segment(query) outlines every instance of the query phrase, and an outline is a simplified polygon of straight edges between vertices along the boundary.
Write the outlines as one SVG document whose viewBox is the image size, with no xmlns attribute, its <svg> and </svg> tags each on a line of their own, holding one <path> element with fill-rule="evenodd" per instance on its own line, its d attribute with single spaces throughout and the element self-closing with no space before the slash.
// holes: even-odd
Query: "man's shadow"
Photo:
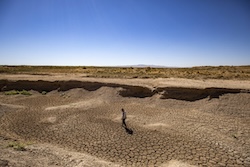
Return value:
<svg viewBox="0 0 250 167">
<path fill-rule="evenodd" d="M 127 127 L 125 127 L 126 133 L 131 134 L 129 135 L 133 135 L 133 130 Z"/>
<path fill-rule="evenodd" d="M 126 130 L 126 134 L 127 132 L 128 134 L 133 135 L 133 131 L 130 127 L 129 129 L 125 121 L 123 121 L 122 127 Z"/>
</svg>

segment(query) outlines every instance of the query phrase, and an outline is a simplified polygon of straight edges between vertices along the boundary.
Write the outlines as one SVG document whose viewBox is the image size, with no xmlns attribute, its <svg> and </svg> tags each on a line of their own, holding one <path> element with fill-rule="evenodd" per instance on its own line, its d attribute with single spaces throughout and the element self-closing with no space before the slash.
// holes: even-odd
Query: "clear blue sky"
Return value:
<svg viewBox="0 0 250 167">
<path fill-rule="evenodd" d="M 250 65 L 250 0 L 0 0 L 0 65 L 92 65 L 101 66 L 134 65 L 139 64 L 173 66 L 184 67 L 191 66 L 214 65 Z"/>
</svg>

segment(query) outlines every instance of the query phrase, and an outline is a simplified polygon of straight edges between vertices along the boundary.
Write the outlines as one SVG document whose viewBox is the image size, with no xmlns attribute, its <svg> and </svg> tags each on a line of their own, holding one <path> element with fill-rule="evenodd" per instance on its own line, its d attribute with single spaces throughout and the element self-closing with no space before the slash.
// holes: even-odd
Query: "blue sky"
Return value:
<svg viewBox="0 0 250 167">
<path fill-rule="evenodd" d="M 209 65 L 250 65 L 250 1 L 246 0 L 0 0 L 0 65 L 82 65 L 105 66 L 130 65 L 143 64 L 185 67 Z"/>
</svg>

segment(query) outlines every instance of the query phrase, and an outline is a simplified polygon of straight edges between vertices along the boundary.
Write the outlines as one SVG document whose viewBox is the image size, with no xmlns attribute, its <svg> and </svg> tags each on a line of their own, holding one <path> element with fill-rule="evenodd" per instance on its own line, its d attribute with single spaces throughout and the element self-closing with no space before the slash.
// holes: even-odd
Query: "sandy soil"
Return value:
<svg viewBox="0 0 250 167">
<path fill-rule="evenodd" d="M 44 95 L 35 90 L 30 90 L 31 96 L 19 95 L 6 95 L 0 91 L 0 166 L 100 166 L 155 166 L 170 167 L 177 166 L 181 167 L 188 166 L 250 166 L 250 81 L 212 80 L 160 79 L 109 79 L 85 78 L 79 75 L 58 75 L 48 76 L 26 75 L 0 75 L 0 80 L 5 79 L 12 81 L 24 80 L 35 81 L 39 80 L 52 81 L 60 81 L 74 80 L 118 84 L 114 87 L 104 85 L 95 90 L 87 90 L 83 88 L 75 88 L 64 91 L 56 90 L 51 91 Z M 236 93 L 224 92 L 217 97 L 202 96 L 196 100 L 163 99 L 161 92 L 142 98 L 131 96 L 122 97 L 120 92 L 124 90 L 124 86 L 119 87 L 119 84 L 146 87 L 153 90 L 160 87 L 208 88 L 213 87 L 221 88 L 242 89 L 242 91 Z M 7 147 L 11 142 L 24 143 L 26 151 L 18 151 L 11 147 Z M 127 128 L 122 127 L 121 114 L 121 107 L 127 111 Z M 176 94 L 182 95 L 184 94 L 175 90 Z M 193 90 L 192 95 L 198 92 Z"/>
</svg>

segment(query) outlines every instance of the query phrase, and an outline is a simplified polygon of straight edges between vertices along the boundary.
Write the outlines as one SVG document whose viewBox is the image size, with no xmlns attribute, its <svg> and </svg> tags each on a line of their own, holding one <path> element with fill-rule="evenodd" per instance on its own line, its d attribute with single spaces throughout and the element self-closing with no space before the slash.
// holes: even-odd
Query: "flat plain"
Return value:
<svg viewBox="0 0 250 167">
<path fill-rule="evenodd" d="M 149 67 L 143 68 L 126 67 L 122 68 L 84 67 L 41 67 L 23 66 L 19 67 L 1 66 L 0 83 L 0 166 L 118 166 L 159 166 L 163 167 L 184 166 L 250 166 L 250 67 L 217 67 L 175 68 L 158 69 Z M 121 112 L 122 107 L 127 112 L 126 127 L 122 127 Z"/>
</svg>

